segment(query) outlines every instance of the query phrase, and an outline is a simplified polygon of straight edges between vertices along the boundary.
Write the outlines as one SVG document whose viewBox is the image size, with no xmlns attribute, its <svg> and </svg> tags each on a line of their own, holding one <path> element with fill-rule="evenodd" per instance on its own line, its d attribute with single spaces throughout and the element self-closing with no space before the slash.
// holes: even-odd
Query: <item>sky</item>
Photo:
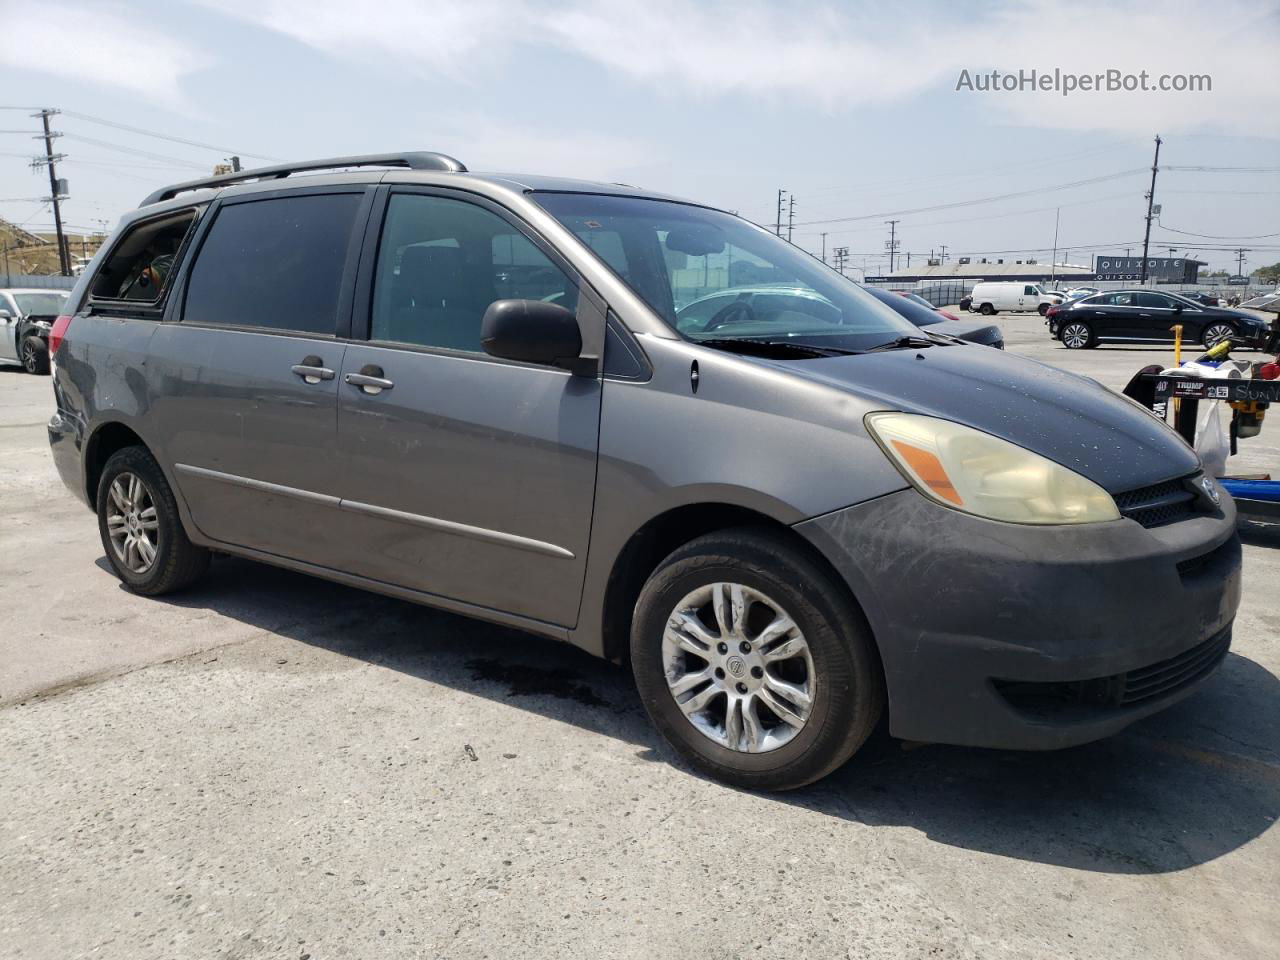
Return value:
<svg viewBox="0 0 1280 960">
<path fill-rule="evenodd" d="M 766 225 L 775 222 L 778 189 L 795 198 L 793 241 L 816 253 L 845 245 L 855 271 L 882 272 L 891 218 L 904 256 L 961 255 L 1049 260 L 1057 227 L 1059 261 L 1088 264 L 1093 254 L 1140 252 L 1155 135 L 1163 137 L 1151 255 L 1193 256 L 1234 272 L 1233 247 L 1249 247 L 1245 270 L 1280 261 L 1280 0 L 1121 2 L 1026 0 L 809 3 L 705 0 L 381 0 L 171 0 L 163 3 L 0 0 L 0 107 L 57 108 L 59 174 L 70 182 L 63 220 L 85 231 L 112 224 L 157 186 L 199 176 L 234 151 L 246 164 L 414 148 L 459 156 L 472 170 L 520 171 L 629 183 L 719 206 Z M 29 109 L 0 109 L 0 217 L 38 229 L 51 227 L 47 176 L 28 162 L 41 149 Z M 963 77 L 1055 71 L 1209 75 L 1211 91 L 1072 92 L 957 89 Z M 144 136 L 119 125 L 192 142 L 198 146 Z"/>
</svg>

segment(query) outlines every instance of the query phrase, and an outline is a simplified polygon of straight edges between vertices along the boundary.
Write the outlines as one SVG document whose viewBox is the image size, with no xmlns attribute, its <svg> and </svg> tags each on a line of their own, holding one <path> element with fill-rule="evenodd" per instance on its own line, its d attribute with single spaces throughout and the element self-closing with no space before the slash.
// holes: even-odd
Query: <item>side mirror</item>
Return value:
<svg viewBox="0 0 1280 960">
<path fill-rule="evenodd" d="M 508 299 L 493 301 L 486 310 L 481 324 L 481 342 L 486 354 L 501 358 L 544 365 L 574 366 L 582 351 L 581 334 L 574 313 L 559 304 L 536 300 Z"/>
<path fill-rule="evenodd" d="M 1173 308 L 1173 313 L 1177 315 L 1182 313 L 1184 308 L 1182 303 L 1175 301 Z"/>
<path fill-rule="evenodd" d="M 13 315 L 8 309 L 0 308 L 0 320 L 8 320 L 13 318 Z"/>
</svg>

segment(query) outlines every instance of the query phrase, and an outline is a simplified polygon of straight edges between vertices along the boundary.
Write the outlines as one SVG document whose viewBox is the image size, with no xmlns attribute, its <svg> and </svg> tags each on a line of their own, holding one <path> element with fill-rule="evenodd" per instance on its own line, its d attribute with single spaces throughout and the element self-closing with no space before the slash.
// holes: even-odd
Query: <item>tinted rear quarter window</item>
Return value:
<svg viewBox="0 0 1280 960">
<path fill-rule="evenodd" d="M 152 305 L 159 302 L 168 286 L 179 252 L 196 215 L 195 210 L 184 210 L 168 216 L 161 217 L 131 226 L 115 245 L 92 281 L 91 296 L 96 300 L 121 300 L 142 305 Z"/>
<path fill-rule="evenodd" d="M 252 327 L 326 335 L 335 335 L 342 280 L 357 211 L 363 199 L 362 193 L 293 196 L 231 204 L 222 207 L 199 250 L 188 281 L 183 321 L 196 323 Z"/>
</svg>

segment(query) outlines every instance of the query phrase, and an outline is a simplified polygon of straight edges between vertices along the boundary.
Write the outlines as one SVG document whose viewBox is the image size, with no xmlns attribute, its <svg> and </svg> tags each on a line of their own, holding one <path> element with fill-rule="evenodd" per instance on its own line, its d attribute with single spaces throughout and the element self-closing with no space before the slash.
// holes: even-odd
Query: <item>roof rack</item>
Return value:
<svg viewBox="0 0 1280 960">
<path fill-rule="evenodd" d="M 171 199 L 180 193 L 193 190 L 218 187 L 254 180 L 283 179 L 297 172 L 367 166 L 401 167 L 416 170 L 430 170 L 461 173 L 467 172 L 467 167 L 458 160 L 445 154 L 433 152 L 406 152 L 396 153 L 361 155 L 282 164 L 245 170 L 174 184 L 155 191 L 143 200 L 141 207 Z"/>
</svg>

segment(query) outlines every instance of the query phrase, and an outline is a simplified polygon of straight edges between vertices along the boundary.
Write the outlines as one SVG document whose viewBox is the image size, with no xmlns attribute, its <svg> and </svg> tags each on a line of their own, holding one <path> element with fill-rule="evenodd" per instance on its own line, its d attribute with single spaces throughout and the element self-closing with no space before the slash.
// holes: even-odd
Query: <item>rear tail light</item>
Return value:
<svg viewBox="0 0 1280 960">
<path fill-rule="evenodd" d="M 1051 317 L 1057 315 L 1061 309 L 1059 305 L 1052 305 L 1047 309 L 1046 314 L 1047 317 Z"/>
<path fill-rule="evenodd" d="M 48 338 L 48 352 L 51 359 L 55 355 L 63 339 L 72 319 L 71 315 L 62 315 L 57 317 L 50 331 Z"/>
<path fill-rule="evenodd" d="M 950 320 L 959 320 L 959 318 L 952 314 L 946 311 L 938 309 L 940 310 L 935 311 Z"/>
</svg>

